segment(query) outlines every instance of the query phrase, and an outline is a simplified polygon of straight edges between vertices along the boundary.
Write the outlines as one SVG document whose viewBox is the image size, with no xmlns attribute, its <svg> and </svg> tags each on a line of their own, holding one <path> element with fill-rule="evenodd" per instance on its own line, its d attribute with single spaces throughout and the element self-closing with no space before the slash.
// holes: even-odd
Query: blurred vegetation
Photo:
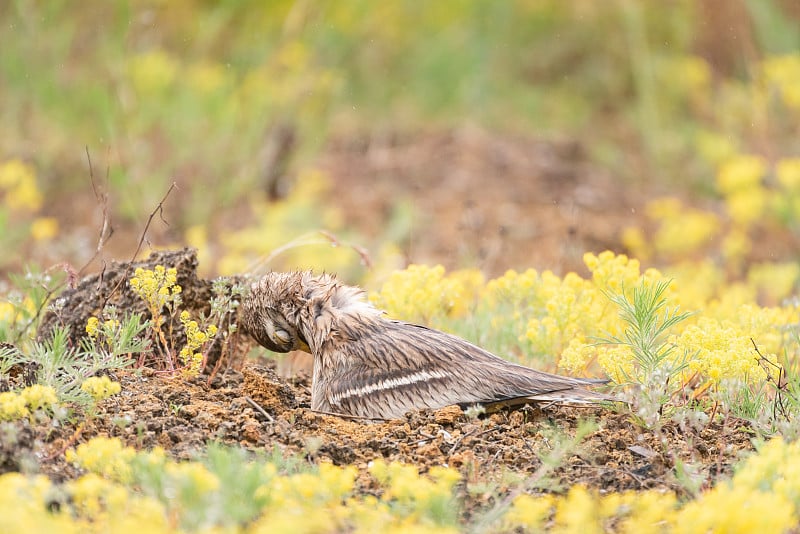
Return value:
<svg viewBox="0 0 800 534">
<path fill-rule="evenodd" d="M 121 366 L 131 337 L 145 326 L 159 336 L 158 321 L 142 326 L 138 317 L 89 319 L 89 343 L 76 353 L 63 339 L 34 344 L 35 323 L 61 279 L 62 261 L 81 266 L 100 249 L 106 257 L 130 258 L 145 228 L 148 246 L 196 246 L 206 273 L 241 273 L 262 267 L 327 269 L 373 290 L 369 297 L 389 314 L 458 333 L 506 357 L 552 370 L 612 377 L 632 399 L 631 414 L 643 427 L 656 428 L 665 420 L 747 422 L 758 434 L 796 440 L 800 408 L 797 241 L 800 236 L 800 12 L 796 0 L 586 0 L 310 1 L 111 0 L 104 2 L 12 0 L 0 3 L 0 251 L 0 341 L 18 340 L 43 372 L 38 385 L 0 395 L 0 420 L 63 419 L 59 402 L 81 399 L 88 405 L 118 392 L 120 385 L 88 374 Z M 619 246 L 631 255 L 584 250 L 588 276 L 530 269 L 489 279 L 477 270 L 410 265 L 398 246 L 415 216 L 413 202 L 399 197 L 384 229 L 350 228 L 335 198 L 364 192 L 343 190 L 319 167 L 321 156 L 332 144 L 471 127 L 499 136 L 576 140 L 595 165 L 638 194 L 641 214 L 619 232 Z M 211 447 L 207 464 L 171 462 L 161 450 L 140 454 L 111 439 L 80 445 L 67 453 L 87 474 L 58 488 L 41 478 L 10 474 L 0 479 L 0 506 L 19 530 L 116 525 L 146 517 L 151 527 L 274 529 L 324 525 L 353 530 L 462 527 L 457 516 L 471 488 L 455 471 L 441 470 L 423 476 L 407 466 L 374 464 L 369 473 L 383 493 L 380 497 L 356 495 L 354 470 L 324 466 L 296 473 L 275 461 L 252 465 L 237 453 Z M 562 497 L 518 494 L 485 520 L 486 531 L 619 526 L 623 531 L 707 531 L 727 520 L 731 529 L 781 531 L 797 524 L 800 513 L 796 477 L 778 475 L 798 457 L 798 446 L 777 439 L 741 466 L 732 480 L 689 500 L 654 492 L 598 494 L 577 485 Z M 180 317 L 190 337 L 179 353 L 182 365 L 194 372 L 216 330 L 188 315 Z M 138 272 L 133 283 L 157 310 L 178 294 L 164 273 Z M 4 375 L 22 354 L 3 346 L 0 370 Z M 86 352 L 97 356 L 91 368 L 70 363 Z M 42 274 L 14 275 L 26 264 L 43 264 Z"/>
<path fill-rule="evenodd" d="M 173 181 L 180 187 L 164 206 L 170 226 L 159 235 L 159 245 L 189 242 L 212 251 L 222 264 L 206 268 L 227 272 L 244 268 L 267 251 L 321 228 L 358 241 L 352 229 L 344 228 L 334 206 L 322 206 L 319 196 L 329 185 L 313 170 L 315 157 L 331 138 L 478 124 L 493 131 L 580 139 L 596 162 L 629 183 L 672 186 L 690 194 L 732 197 L 731 190 L 715 188 L 714 174 L 731 156 L 754 154 L 765 162 L 758 183 L 786 186 L 771 164 L 800 152 L 797 130 L 800 119 L 800 30 L 791 3 L 776 0 L 725 2 L 722 11 L 716 1 L 633 2 L 456 0 L 420 6 L 418 2 L 254 1 L 205 2 L 200 0 L 91 2 L 80 7 L 65 1 L 14 0 L 0 6 L 5 45 L 0 50 L 0 246 L 24 254 L 4 256 L 0 264 L 12 267 L 37 256 L 42 261 L 90 257 L 101 224 L 97 199 L 92 195 L 85 146 L 92 157 L 95 188 L 101 197 L 107 172 L 110 207 L 119 228 L 137 233 Z M 328 253 L 329 241 L 304 265 L 344 270 L 359 279 L 359 254 Z M 787 200 L 775 216 L 795 228 L 795 205 Z M 796 159 L 784 174 L 793 192 L 796 187 Z M 251 231 L 222 244 L 220 236 L 242 229 Z M 740 211 L 752 208 L 739 196 Z"/>
</svg>

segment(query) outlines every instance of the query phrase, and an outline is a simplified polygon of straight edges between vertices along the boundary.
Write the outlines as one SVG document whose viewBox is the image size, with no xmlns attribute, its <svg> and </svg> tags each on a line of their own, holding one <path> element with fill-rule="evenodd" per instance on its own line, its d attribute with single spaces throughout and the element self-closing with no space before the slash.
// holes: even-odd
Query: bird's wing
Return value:
<svg viewBox="0 0 800 534">
<path fill-rule="evenodd" d="M 506 361 L 458 337 L 418 325 L 383 319 L 374 323 L 336 332 L 336 342 L 329 349 L 343 352 L 336 359 L 346 364 L 337 366 L 327 384 L 327 400 L 332 411 L 370 417 L 396 417 L 413 408 L 436 408 L 453 404 L 489 403 L 522 397 L 533 397 L 577 390 L 589 393 L 584 387 L 598 382 L 549 374 Z"/>
</svg>

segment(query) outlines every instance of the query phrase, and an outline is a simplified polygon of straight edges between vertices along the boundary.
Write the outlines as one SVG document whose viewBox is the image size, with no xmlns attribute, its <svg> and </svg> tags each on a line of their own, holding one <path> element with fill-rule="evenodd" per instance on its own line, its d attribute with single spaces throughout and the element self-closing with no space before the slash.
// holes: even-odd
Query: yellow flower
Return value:
<svg viewBox="0 0 800 534">
<path fill-rule="evenodd" d="M 86 325 L 85 330 L 89 337 L 94 338 L 98 335 L 99 325 L 99 319 L 96 317 L 89 317 Z"/>
<path fill-rule="evenodd" d="M 410 265 L 406 270 L 393 272 L 378 293 L 370 295 L 370 300 L 378 307 L 383 309 L 392 317 L 429 324 L 435 323 L 446 317 L 455 317 L 462 316 L 471 308 L 483 286 L 483 275 L 477 271 L 458 271 L 447 275 L 443 266 L 439 265 L 432 267 L 421 265 Z"/>
<path fill-rule="evenodd" d="M 740 191 L 746 191 L 751 189 L 760 185 L 763 177 L 766 173 L 767 167 L 765 160 L 761 157 L 750 155 L 738 155 L 729 159 L 720 166 L 717 176 L 717 184 L 719 189 L 722 194 L 727 196 Z"/>
<path fill-rule="evenodd" d="M 184 488 L 194 494 L 207 494 L 215 491 L 220 487 L 220 482 L 217 476 L 212 473 L 204 466 L 197 462 L 184 462 L 178 463 L 170 462 L 166 464 L 166 473 L 172 478 L 174 483 L 180 488 Z"/>
<path fill-rule="evenodd" d="M 95 401 L 99 401 L 107 398 L 113 395 L 118 394 L 121 390 L 121 386 L 117 381 L 113 381 L 106 375 L 98 377 L 88 377 L 81 385 L 81 390 L 87 393 L 94 398 Z"/>
<path fill-rule="evenodd" d="M 626 249 L 632 253 L 636 257 L 642 260 L 647 260 L 651 254 L 651 246 L 649 241 L 644 235 L 641 229 L 636 227 L 627 227 L 622 231 L 621 240 Z"/>
<path fill-rule="evenodd" d="M 710 242 L 719 230 L 720 224 L 716 215 L 710 212 L 686 208 L 679 216 L 661 220 L 654 241 L 654 246 L 658 252 L 668 255 L 689 255 Z"/>
<path fill-rule="evenodd" d="M 124 513 L 126 506 L 129 502 L 129 495 L 125 488 L 101 477 L 94 473 L 89 473 L 68 484 L 67 487 L 72 499 L 72 504 L 80 515 L 89 519 L 99 519 L 104 512 L 119 513 Z"/>
<path fill-rule="evenodd" d="M 761 218 L 767 207 L 768 201 L 767 190 L 757 185 L 746 189 L 740 189 L 730 193 L 725 200 L 725 204 L 728 212 L 732 220 L 743 227 L 748 227 Z"/>
<path fill-rule="evenodd" d="M 16 393 L 10 391 L 0 393 L 0 420 L 4 420 L 7 421 L 20 419 L 30 414 L 25 399 Z"/>
<path fill-rule="evenodd" d="M 721 484 L 710 491 L 690 502 L 678 512 L 675 533 L 723 532 L 786 532 L 798 523 L 792 503 L 784 494 L 768 493 L 727 484 Z"/>
<path fill-rule="evenodd" d="M 58 403 L 56 392 L 52 387 L 35 384 L 25 388 L 20 392 L 20 396 L 25 402 L 28 408 L 32 411 L 46 408 L 49 409 Z"/>
<path fill-rule="evenodd" d="M 130 79 L 136 91 L 144 95 L 150 95 L 160 93 L 169 88 L 177 77 L 179 66 L 176 60 L 169 54 L 162 50 L 155 50 L 133 57 L 130 61 L 128 68 Z"/>
<path fill-rule="evenodd" d="M 558 501 L 554 518 L 555 525 L 562 531 L 568 532 L 601 533 L 600 516 L 600 508 L 599 503 L 594 495 L 582 485 L 575 485 L 570 490 L 566 497 Z"/>
<path fill-rule="evenodd" d="M 786 262 L 782 263 L 762 263 L 752 265 L 747 276 L 748 282 L 756 288 L 759 293 L 765 295 L 771 303 L 777 303 L 791 295 L 800 277 L 800 265 L 794 262 Z"/>
<path fill-rule="evenodd" d="M 791 108 L 800 109 L 800 54 L 789 54 L 785 55 L 769 57 L 764 60 L 762 66 L 766 81 L 779 89 L 786 105 Z"/>
<path fill-rule="evenodd" d="M 785 158 L 778 161 L 775 168 L 775 172 L 778 183 L 786 190 L 794 192 L 800 192 L 800 158 L 794 157 L 796 158 Z"/>
<path fill-rule="evenodd" d="M 735 265 L 742 261 L 752 248 L 752 243 L 749 236 L 743 229 L 737 228 L 733 228 L 723 239 L 721 247 L 722 254 L 726 261 Z"/>
<path fill-rule="evenodd" d="M 5 193 L 5 204 L 13 210 L 35 212 L 40 209 L 43 201 L 41 193 L 37 187 L 35 171 L 31 166 L 17 159 L 13 159 L 0 164 L 0 193 Z"/>
<path fill-rule="evenodd" d="M 510 508 L 504 518 L 511 528 L 523 527 L 526 531 L 535 532 L 540 530 L 544 521 L 548 519 L 552 511 L 554 500 L 553 495 L 546 495 L 538 497 L 523 494 L 514 498 Z"/>
<path fill-rule="evenodd" d="M 59 227 L 57 219 L 50 217 L 37 217 L 31 224 L 30 233 L 34 240 L 39 241 L 46 241 L 55 237 L 58 233 Z"/>
<path fill-rule="evenodd" d="M 129 482 L 131 475 L 131 467 L 130 463 L 136 455 L 135 450 L 130 447 L 123 446 L 122 442 L 116 438 L 96 437 L 74 449 L 69 449 L 66 454 L 67 461 L 76 464 L 90 472 L 105 476 L 121 482 Z"/>
<path fill-rule="evenodd" d="M 197 351 L 217 334 L 217 327 L 211 324 L 205 331 L 201 329 L 197 321 L 191 319 L 189 312 L 185 310 L 180 313 L 180 320 L 184 327 L 186 338 L 186 344 L 178 354 L 186 367 L 186 371 L 191 375 L 198 373 L 201 369 L 203 357 L 202 353 Z"/>
<path fill-rule="evenodd" d="M 228 74 L 226 68 L 222 65 L 218 63 L 204 62 L 200 62 L 189 65 L 186 74 L 186 81 L 191 89 L 202 95 L 212 94 L 228 83 Z"/>
<path fill-rule="evenodd" d="M 175 291 L 177 280 L 177 268 L 166 268 L 162 265 L 157 265 L 152 271 L 139 267 L 135 270 L 134 275 L 129 281 L 130 287 L 140 298 L 146 302 L 149 310 L 154 318 L 160 317 L 164 306 L 175 301 L 180 290 Z"/>
</svg>

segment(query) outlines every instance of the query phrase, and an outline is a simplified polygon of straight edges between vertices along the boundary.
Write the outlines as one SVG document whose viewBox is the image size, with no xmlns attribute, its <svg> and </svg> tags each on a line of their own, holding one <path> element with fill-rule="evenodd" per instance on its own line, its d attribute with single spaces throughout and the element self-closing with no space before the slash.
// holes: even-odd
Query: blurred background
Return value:
<svg viewBox="0 0 800 534">
<path fill-rule="evenodd" d="M 199 248 L 202 272 L 209 276 L 257 269 L 312 268 L 337 272 L 349 281 L 375 286 L 392 270 L 414 263 L 479 268 L 489 277 L 514 269 L 583 270 L 582 253 L 610 249 L 658 266 L 711 262 L 732 278 L 759 277 L 773 301 L 796 286 L 800 196 L 800 4 L 795 0 L 598 1 L 590 0 L 452 0 L 420 4 L 417 0 L 121 1 L 87 2 L 12 0 L 0 4 L 0 278 L 34 264 L 46 268 L 63 261 L 84 272 L 97 271 L 110 259 L 130 260 L 144 234 L 143 256 L 152 248 L 191 246 Z"/>
</svg>

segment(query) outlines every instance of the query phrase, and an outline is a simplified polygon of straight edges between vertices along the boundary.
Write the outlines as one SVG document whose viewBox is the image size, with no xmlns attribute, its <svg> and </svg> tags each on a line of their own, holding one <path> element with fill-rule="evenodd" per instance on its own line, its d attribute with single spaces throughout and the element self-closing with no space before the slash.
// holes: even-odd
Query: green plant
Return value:
<svg viewBox="0 0 800 534">
<path fill-rule="evenodd" d="M 690 312 L 680 312 L 677 306 L 669 308 L 665 294 L 671 282 L 666 279 L 654 282 L 642 281 L 628 295 L 623 288 L 619 293 L 605 292 L 608 299 L 618 307 L 620 316 L 626 326 L 621 336 L 611 336 L 599 340 L 599 344 L 610 344 L 625 347 L 632 352 L 634 365 L 633 369 L 622 369 L 622 374 L 631 383 L 641 386 L 636 405 L 637 414 L 647 426 L 656 423 L 662 414 L 664 406 L 671 402 L 675 393 L 684 386 L 681 378 L 692 356 L 686 353 L 678 354 L 676 346 L 666 338 L 673 327 L 690 316 Z"/>
<path fill-rule="evenodd" d="M 140 335 L 146 327 L 139 315 L 134 314 L 121 321 L 111 319 L 102 324 L 102 335 L 84 337 L 79 347 L 70 346 L 68 330 L 63 327 L 54 327 L 51 339 L 31 342 L 30 349 L 24 352 L 17 350 L 3 350 L 0 354 L 0 370 L 8 370 L 11 366 L 20 365 L 32 366 L 35 371 L 36 383 L 52 387 L 56 392 L 60 401 L 88 402 L 91 398 L 88 392 L 80 389 L 86 379 L 104 371 L 123 369 L 130 366 L 134 361 L 131 355 L 144 351 L 148 345 Z"/>
<path fill-rule="evenodd" d="M 63 279 L 54 268 L 41 271 L 34 267 L 29 267 L 24 274 L 10 273 L 8 276 L 11 283 L 0 302 L 0 341 L 5 341 L 16 345 L 24 343 L 33 337 L 32 332 L 35 332 L 42 317 L 42 312 L 48 304 L 52 296 L 63 285 Z"/>
</svg>

